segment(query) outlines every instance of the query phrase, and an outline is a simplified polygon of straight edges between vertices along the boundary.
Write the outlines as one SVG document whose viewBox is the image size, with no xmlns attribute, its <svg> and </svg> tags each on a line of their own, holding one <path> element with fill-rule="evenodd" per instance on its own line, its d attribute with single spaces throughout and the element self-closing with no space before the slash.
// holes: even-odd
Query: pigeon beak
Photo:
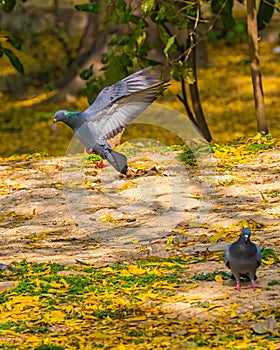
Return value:
<svg viewBox="0 0 280 350">
<path fill-rule="evenodd" d="M 246 244 L 249 240 L 249 235 L 244 235 L 244 240 Z"/>
<path fill-rule="evenodd" d="M 57 127 L 56 123 L 57 121 L 55 117 L 51 125 L 50 126 L 51 130 L 55 131 Z"/>
</svg>

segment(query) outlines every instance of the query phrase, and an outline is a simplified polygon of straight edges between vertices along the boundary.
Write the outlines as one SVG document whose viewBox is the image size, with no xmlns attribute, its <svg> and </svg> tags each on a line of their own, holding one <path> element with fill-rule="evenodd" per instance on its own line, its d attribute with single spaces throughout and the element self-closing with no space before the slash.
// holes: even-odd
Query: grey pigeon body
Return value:
<svg viewBox="0 0 280 350">
<path fill-rule="evenodd" d="M 123 155 L 111 149 L 107 141 L 121 132 L 129 123 L 146 109 L 169 85 L 165 82 L 159 82 L 154 78 L 154 74 L 145 74 L 151 68 L 145 68 L 102 90 L 97 97 L 91 106 L 83 112 L 78 112 L 62 110 L 55 112 L 53 123 L 61 121 L 71 127 L 80 141 L 85 146 L 88 153 L 95 153 L 106 159 L 119 172 L 125 174 L 127 170 L 127 158 Z"/>
<path fill-rule="evenodd" d="M 261 265 L 261 253 L 260 249 L 258 245 L 250 241 L 250 234 L 251 232 L 249 228 L 244 228 L 242 232 L 237 241 L 230 244 L 226 247 L 225 256 L 224 260 L 226 265 L 230 269 L 236 280 L 236 285 L 235 289 L 240 290 L 240 276 L 245 275 L 249 276 L 251 283 L 252 288 L 256 289 L 255 279 L 256 281 L 256 272 L 257 268 Z"/>
</svg>

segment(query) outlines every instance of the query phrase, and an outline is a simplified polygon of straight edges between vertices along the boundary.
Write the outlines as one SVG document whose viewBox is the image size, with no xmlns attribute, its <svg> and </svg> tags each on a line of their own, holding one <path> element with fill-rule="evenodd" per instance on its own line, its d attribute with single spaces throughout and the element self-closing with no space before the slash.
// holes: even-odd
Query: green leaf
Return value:
<svg viewBox="0 0 280 350">
<path fill-rule="evenodd" d="M 211 8 L 214 14 L 220 15 L 223 25 L 226 29 L 230 29 L 234 27 L 235 23 L 235 21 L 232 15 L 233 4 L 233 0 L 212 0 L 211 3 Z"/>
<path fill-rule="evenodd" d="M 81 79 L 86 80 L 90 78 L 93 74 L 93 63 L 89 68 L 85 69 L 81 72 L 79 76 L 80 76 Z"/>
<path fill-rule="evenodd" d="M 258 31 L 259 30 L 263 30 L 265 27 L 270 21 L 273 15 L 275 7 L 275 0 L 261 0 L 258 11 L 257 16 Z"/>
<path fill-rule="evenodd" d="M 133 12 L 131 7 L 129 3 L 128 5 L 125 0 L 116 0 L 115 17 L 116 23 L 129 23 Z"/>
<path fill-rule="evenodd" d="M 108 38 L 107 43 L 107 44 L 111 46 L 114 45 L 124 45 L 130 42 L 130 36 L 128 35 L 120 35 L 116 33 L 114 33 Z"/>
<path fill-rule="evenodd" d="M 14 35 L 9 35 L 11 36 L 6 36 L 6 41 L 10 43 L 12 46 L 18 50 L 20 50 L 23 42 L 23 39 L 18 36 Z"/>
<path fill-rule="evenodd" d="M 180 81 L 181 79 L 182 78 L 187 81 L 188 84 L 192 84 L 194 83 L 196 79 L 194 70 L 191 68 L 184 65 L 182 61 L 178 61 L 175 65 L 172 66 L 171 73 L 172 77 L 177 81 Z"/>
<path fill-rule="evenodd" d="M 12 11 L 16 3 L 16 0 L 0 0 L 3 7 L 3 10 L 8 13 Z"/>
<path fill-rule="evenodd" d="M 94 13 L 98 13 L 99 11 L 99 3 L 97 2 L 91 2 L 91 3 L 75 5 L 76 10 L 81 11 Z"/>
<path fill-rule="evenodd" d="M 146 14 L 151 12 L 153 8 L 155 1 L 156 0 L 146 0 L 145 2 L 141 4 L 141 8 L 144 13 Z"/>
<path fill-rule="evenodd" d="M 186 67 L 183 71 L 183 77 L 187 80 L 188 84 L 194 84 L 196 80 L 195 73 L 193 69 L 194 68 Z"/>
<path fill-rule="evenodd" d="M 176 64 L 172 66 L 171 71 L 171 75 L 176 81 L 180 81 L 182 76 L 183 62 L 181 60 L 176 63 Z"/>
<path fill-rule="evenodd" d="M 153 59 L 142 58 L 141 61 L 143 64 L 143 66 L 156 66 L 162 64 L 160 61 L 152 60 Z"/>
<path fill-rule="evenodd" d="M 155 23 L 162 24 L 167 21 L 166 9 L 166 5 L 164 2 L 157 13 L 152 13 L 151 18 Z"/>
<path fill-rule="evenodd" d="M 19 73 L 24 74 L 24 68 L 21 62 L 17 56 L 9 49 L 5 48 L 3 48 L 3 50 L 4 54 L 8 57 L 11 63 L 14 67 Z"/>
<path fill-rule="evenodd" d="M 169 38 L 167 43 L 164 49 L 164 53 L 167 58 L 168 58 L 168 51 L 169 51 L 171 47 L 174 43 L 176 36 L 175 34 L 174 36 L 173 36 Z"/>
</svg>

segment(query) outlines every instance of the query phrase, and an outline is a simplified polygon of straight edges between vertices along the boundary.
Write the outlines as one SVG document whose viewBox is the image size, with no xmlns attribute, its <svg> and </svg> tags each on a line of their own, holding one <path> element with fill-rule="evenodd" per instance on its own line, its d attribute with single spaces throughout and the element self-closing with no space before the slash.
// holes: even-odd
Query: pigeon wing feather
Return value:
<svg viewBox="0 0 280 350">
<path fill-rule="evenodd" d="M 165 83 L 160 83 L 158 84 L 143 90 L 135 92 L 127 96 L 121 98 L 110 104 L 97 113 L 94 120 L 89 120 L 88 123 L 97 128 L 105 139 L 109 139 L 112 138 L 122 131 L 130 122 L 140 114 L 166 89 L 169 84 Z"/>
<path fill-rule="evenodd" d="M 258 263 L 257 267 L 259 267 L 261 264 L 262 259 L 261 255 L 261 251 L 258 245 L 257 244 L 255 245 L 257 250 L 256 253 L 257 263 Z"/>
<path fill-rule="evenodd" d="M 224 262 L 227 267 L 230 268 L 230 250 L 231 244 L 228 244 L 226 247 L 226 249 L 224 258 Z"/>
<path fill-rule="evenodd" d="M 110 86 L 103 89 L 99 94 L 96 99 L 91 106 L 84 111 L 85 113 L 89 115 L 89 119 L 94 120 L 96 119 L 97 113 L 101 111 L 109 105 L 121 98 L 127 96 L 131 94 L 148 88 L 152 86 L 153 84 L 158 83 L 158 80 L 154 78 L 156 76 L 153 74 L 145 74 L 151 67 L 148 67 L 132 74 Z"/>
</svg>

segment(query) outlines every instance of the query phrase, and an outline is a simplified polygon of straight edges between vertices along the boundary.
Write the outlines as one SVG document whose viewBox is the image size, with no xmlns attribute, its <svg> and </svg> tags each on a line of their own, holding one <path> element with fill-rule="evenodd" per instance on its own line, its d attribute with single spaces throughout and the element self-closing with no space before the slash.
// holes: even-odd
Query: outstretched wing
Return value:
<svg viewBox="0 0 280 350">
<path fill-rule="evenodd" d="M 99 94 L 96 99 L 90 107 L 83 112 L 88 114 L 90 120 L 95 120 L 97 113 L 101 111 L 109 105 L 121 98 L 127 96 L 131 94 L 151 87 L 153 84 L 158 83 L 158 80 L 156 79 L 154 74 L 144 74 L 151 69 L 148 67 L 132 74 L 116 83 L 110 86 L 103 89 Z"/>
<path fill-rule="evenodd" d="M 118 99 L 114 102 L 108 105 L 96 114 L 95 118 L 92 120 L 87 121 L 93 124 L 106 139 L 110 139 L 122 131 L 129 123 L 146 109 L 169 85 L 165 82 L 163 82 L 143 90 L 132 93 L 129 95 Z"/>
</svg>

